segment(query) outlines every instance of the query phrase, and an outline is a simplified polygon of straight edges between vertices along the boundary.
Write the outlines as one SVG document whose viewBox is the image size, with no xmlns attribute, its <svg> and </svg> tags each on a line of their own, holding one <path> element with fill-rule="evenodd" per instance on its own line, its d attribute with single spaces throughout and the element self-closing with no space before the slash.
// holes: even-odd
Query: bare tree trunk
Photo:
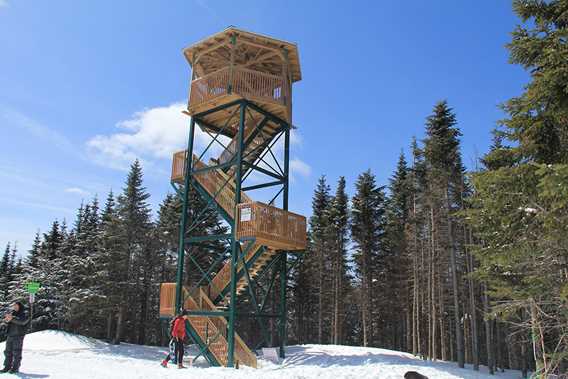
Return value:
<svg viewBox="0 0 568 379">
<path fill-rule="evenodd" d="M 451 210 L 451 206 L 447 186 L 445 192 L 447 212 L 446 218 L 447 216 L 448 239 L 450 254 L 450 267 L 452 275 L 452 283 L 454 307 L 454 311 L 456 334 L 456 341 L 458 364 L 460 368 L 464 368 L 464 356 L 463 335 L 460 320 L 461 319 L 459 303 L 459 290 L 457 274 L 456 259 L 456 249 L 450 212 Z"/>
<path fill-rule="evenodd" d="M 434 347 L 435 336 L 436 314 L 434 304 L 434 271 L 433 273 L 434 263 L 435 244 L 434 235 L 434 220 L 433 209 L 431 206 L 430 211 L 430 246 L 428 280 L 428 298 L 429 312 L 428 310 L 429 317 L 429 321 L 428 325 L 429 329 L 429 339 L 428 356 L 430 360 L 435 359 L 435 345 Z"/>
<path fill-rule="evenodd" d="M 120 344 L 122 340 L 123 336 L 124 325 L 126 309 L 124 305 L 121 304 L 119 308 L 119 313 L 118 311 L 116 330 L 115 336 L 113 342 L 113 344 Z"/>
<path fill-rule="evenodd" d="M 440 343 L 441 359 L 445 361 L 447 360 L 446 339 L 446 332 L 444 319 L 445 311 L 444 302 L 443 289 L 442 280 L 439 280 L 438 285 L 439 309 L 440 317 L 439 315 L 440 325 Z"/>
<path fill-rule="evenodd" d="M 340 314 L 339 310 L 340 304 L 341 299 L 340 298 L 340 289 L 341 283 L 340 274 L 339 269 L 340 271 L 339 265 L 337 265 L 336 272 L 335 296 L 334 322 L 334 332 L 333 330 L 334 336 L 333 343 L 337 345 L 339 342 L 339 330 L 340 320 L 339 322 Z"/>
<path fill-rule="evenodd" d="M 470 275 L 468 275 L 469 302 L 471 319 L 471 327 L 472 357 L 473 369 L 477 371 L 479 370 L 479 349 L 477 323 L 477 315 L 475 293 L 475 282 L 471 275 L 474 271 L 475 268 L 472 254 L 466 249 L 466 260 L 468 267 L 468 271 Z M 466 247 L 468 241 L 466 238 L 468 234 L 464 226 L 464 241 L 466 241 Z M 469 231 L 469 242 L 472 243 L 471 231 Z"/>
<path fill-rule="evenodd" d="M 489 301 L 487 293 L 487 289 L 484 284 L 482 289 L 483 293 L 483 302 L 485 317 L 485 329 L 486 339 L 487 361 L 487 365 L 489 369 L 490 374 L 494 374 L 494 361 L 492 347 L 492 334 L 491 321 L 492 320 L 488 319 L 489 313 Z"/>
<path fill-rule="evenodd" d="M 470 319 L 467 314 L 464 314 L 463 320 L 464 336 L 464 346 L 465 360 L 466 364 L 471 362 L 470 335 L 470 329 L 469 325 L 470 323 L 469 319 Z"/>
<path fill-rule="evenodd" d="M 318 304 L 318 343 L 322 345 L 323 331 L 323 299 L 324 277 L 324 267 L 323 246 L 320 246 L 319 253 L 319 281 Z"/>
<path fill-rule="evenodd" d="M 112 339 L 112 330 L 114 315 L 113 311 L 112 310 L 108 312 L 107 318 L 106 333 L 106 337 L 107 341 L 111 341 Z"/>
<path fill-rule="evenodd" d="M 544 337 L 540 320 L 538 314 L 538 306 L 535 300 L 532 297 L 529 301 L 530 313 L 531 329 L 533 345 L 533 350 L 534 358 L 536 366 L 536 374 L 546 379 L 548 372 L 548 367 L 547 362 L 544 355 Z"/>
</svg>

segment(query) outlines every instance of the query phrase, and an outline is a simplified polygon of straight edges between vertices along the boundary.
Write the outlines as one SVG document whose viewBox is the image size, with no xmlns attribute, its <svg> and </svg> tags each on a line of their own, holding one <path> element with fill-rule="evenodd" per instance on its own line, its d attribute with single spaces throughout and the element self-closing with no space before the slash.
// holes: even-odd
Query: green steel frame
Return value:
<svg viewBox="0 0 568 379">
<path fill-rule="evenodd" d="M 229 287 L 216 299 L 212 299 L 216 304 L 228 294 L 229 302 L 226 311 L 192 311 L 189 315 L 214 316 L 222 316 L 228 319 L 227 339 L 228 343 L 228 367 L 234 367 L 235 322 L 237 318 L 256 318 L 263 336 L 262 341 L 254 348 L 271 343 L 268 334 L 267 319 L 277 319 L 279 342 L 279 355 L 284 359 L 287 328 L 286 286 L 290 266 L 299 261 L 292 258 L 296 253 L 283 251 L 278 252 L 274 257 L 263 269 L 256 278 L 251 278 L 249 271 L 256 257 L 245 263 L 245 256 L 252 243 L 240 245 L 243 241 L 236 240 L 235 221 L 214 201 L 221 189 L 213 197 L 201 187 L 193 176 L 203 171 L 233 168 L 235 183 L 235 204 L 241 203 L 241 191 L 249 191 L 263 188 L 280 187 L 271 202 L 281 195 L 283 209 L 288 211 L 290 142 L 290 124 L 246 99 L 242 99 L 210 109 L 193 116 L 190 123 L 183 189 L 173 186 L 182 196 L 183 202 L 180 226 L 175 305 L 177 310 L 181 310 L 183 304 L 184 262 L 186 255 L 202 277 L 193 286 L 197 287 L 206 282 L 211 283 L 212 275 L 220 266 L 225 255 L 223 254 L 208 267 L 201 267 L 192 256 L 191 247 L 210 241 L 227 241 L 230 250 L 231 278 Z M 211 142 L 198 157 L 202 158 L 215 142 L 225 150 L 226 146 L 219 140 L 220 135 L 229 136 L 227 126 L 238 113 L 238 128 L 234 156 L 227 162 L 197 170 L 192 167 L 196 124 L 206 127 L 216 133 L 207 132 L 211 138 Z M 201 210 L 192 225 L 188 225 L 189 190 L 192 185 L 208 203 L 205 208 L 215 209 L 230 227 L 230 232 L 204 236 L 193 235 L 194 226 L 206 209 Z M 253 308 L 251 312 L 237 312 L 237 302 L 236 285 L 244 276 L 248 288 L 247 292 Z M 245 154 L 247 146 L 261 133 L 265 133 L 264 129 L 269 122 L 277 126 L 265 141 L 258 148 L 261 153 L 256 155 L 254 161 L 249 160 L 250 152 Z M 231 115 L 223 127 L 212 126 L 203 120 L 205 116 L 225 110 L 231 110 Z M 273 292 L 275 282 L 279 277 L 279 308 L 277 313 L 265 313 L 267 300 Z M 243 183 L 254 170 L 270 178 L 270 181 L 243 187 Z M 247 113 L 252 121 L 251 110 L 260 116 L 254 130 L 246 139 L 244 138 Z M 272 149 L 282 135 L 284 136 L 284 152 L 281 166 Z M 190 331 L 192 338 L 201 346 L 202 354 L 210 363 L 217 365 L 211 354 L 207 354 L 207 346 L 202 343 L 195 331 Z M 277 167 L 270 166 L 264 158 L 269 153 Z M 270 272 L 267 290 L 259 283 L 266 278 Z M 243 263 L 243 268 L 237 272 L 239 262 Z"/>
</svg>

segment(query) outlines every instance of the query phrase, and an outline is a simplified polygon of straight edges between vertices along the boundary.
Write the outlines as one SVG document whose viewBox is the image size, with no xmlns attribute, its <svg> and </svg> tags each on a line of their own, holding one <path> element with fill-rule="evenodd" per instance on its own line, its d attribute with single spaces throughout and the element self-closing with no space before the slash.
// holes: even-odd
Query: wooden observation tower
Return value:
<svg viewBox="0 0 568 379">
<path fill-rule="evenodd" d="M 286 334 L 286 286 L 289 270 L 299 261 L 306 244 L 306 218 L 288 211 L 290 133 L 292 126 L 292 84 L 301 79 L 298 51 L 295 44 L 231 27 L 186 48 L 183 52 L 192 69 L 191 85 L 187 113 L 191 118 L 187 150 L 174 153 L 171 182 L 183 198 L 176 283 L 162 283 L 160 294 L 160 317 L 171 317 L 181 309 L 188 310 L 187 332 L 191 339 L 200 346 L 202 355 L 214 366 L 233 366 L 240 364 L 256 367 L 256 348 L 275 344 L 267 325 L 277 326 L 280 355 L 283 359 Z M 257 323 L 263 335 L 259 343 L 238 335 L 235 329 L 245 318 Z M 198 227 L 213 215 L 218 222 L 216 226 Z M 212 244 L 226 251 L 221 254 L 208 256 Z M 252 191 L 266 198 L 265 203 L 252 200 Z M 201 201 L 192 200 L 191 193 L 197 193 Z M 271 311 L 266 309 L 267 300 L 272 304 Z"/>
</svg>

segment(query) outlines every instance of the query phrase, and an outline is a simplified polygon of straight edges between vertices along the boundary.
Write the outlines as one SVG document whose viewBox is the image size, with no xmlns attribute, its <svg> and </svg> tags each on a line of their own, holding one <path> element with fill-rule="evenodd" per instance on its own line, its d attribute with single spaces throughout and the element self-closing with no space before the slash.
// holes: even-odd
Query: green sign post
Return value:
<svg viewBox="0 0 568 379">
<path fill-rule="evenodd" d="M 26 284 L 26 291 L 31 294 L 33 294 L 37 293 L 40 287 L 41 286 L 39 282 L 29 282 L 27 283 Z"/>
<path fill-rule="evenodd" d="M 41 285 L 39 282 L 35 282 L 31 281 L 31 282 L 26 283 L 25 287 L 30 296 L 29 303 L 30 301 L 30 319 L 29 317 L 30 323 L 29 321 L 30 329 L 30 333 L 34 330 L 32 329 L 33 311 L 33 305 L 35 301 L 35 295 L 38 291 L 40 289 Z"/>
</svg>

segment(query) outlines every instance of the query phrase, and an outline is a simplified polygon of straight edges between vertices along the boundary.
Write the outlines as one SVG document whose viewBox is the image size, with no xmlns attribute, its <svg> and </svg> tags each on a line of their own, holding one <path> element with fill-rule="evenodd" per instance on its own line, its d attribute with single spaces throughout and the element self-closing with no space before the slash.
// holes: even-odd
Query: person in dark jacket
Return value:
<svg viewBox="0 0 568 379">
<path fill-rule="evenodd" d="M 22 356 L 23 341 L 26 333 L 27 327 L 29 321 L 23 305 L 21 302 L 16 302 L 11 305 L 11 311 L 5 316 L 4 321 L 7 325 L 7 338 L 6 342 L 4 368 L 0 372 L 6 372 L 15 373 L 19 372 Z"/>
</svg>

